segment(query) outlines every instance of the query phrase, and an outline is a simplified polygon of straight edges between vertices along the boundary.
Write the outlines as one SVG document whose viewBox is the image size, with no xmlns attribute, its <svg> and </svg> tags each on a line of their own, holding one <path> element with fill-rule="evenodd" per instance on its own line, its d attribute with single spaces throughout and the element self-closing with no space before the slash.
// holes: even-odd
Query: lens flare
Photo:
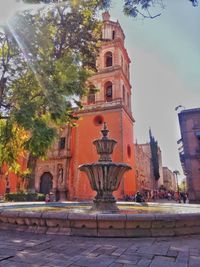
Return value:
<svg viewBox="0 0 200 267">
<path fill-rule="evenodd" d="M 32 14 L 40 14 L 37 12 L 45 12 L 49 9 L 53 9 L 59 6 L 64 7 L 68 10 L 69 6 L 60 2 L 52 4 L 25 4 L 21 1 L 17 0 L 0 0 L 3 1 L 1 12 L 0 23 L 0 28 L 6 26 L 10 33 L 14 38 L 23 55 L 24 59 L 29 67 L 33 73 L 40 87 L 43 88 L 43 93 L 48 95 L 46 85 L 48 82 L 48 74 L 44 75 L 45 71 L 42 68 L 41 64 L 38 63 L 38 57 L 37 53 L 34 48 L 34 43 L 30 36 L 34 36 L 35 31 L 40 29 L 37 29 L 32 25 L 29 22 L 24 12 L 25 11 Z M 71 102 L 72 106 L 77 106 L 75 102 L 80 99 L 73 95 L 66 98 L 66 101 Z M 49 43 L 48 36 L 45 36 L 44 39 L 41 39 L 39 45 L 41 49 Z M 31 34 L 29 37 L 26 35 L 27 31 Z M 12 11 L 11 13 L 10 8 Z"/>
<path fill-rule="evenodd" d="M 1 0 L 0 17 L 0 25 L 3 25 L 7 23 L 7 22 L 11 17 L 15 15 L 18 10 L 21 9 L 22 5 L 21 1 L 11 0 Z"/>
</svg>

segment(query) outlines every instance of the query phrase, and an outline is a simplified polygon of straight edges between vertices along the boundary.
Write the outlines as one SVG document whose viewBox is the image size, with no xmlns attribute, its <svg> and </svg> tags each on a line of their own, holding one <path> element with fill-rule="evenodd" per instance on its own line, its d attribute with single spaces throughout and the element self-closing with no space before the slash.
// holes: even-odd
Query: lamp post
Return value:
<svg viewBox="0 0 200 267">
<path fill-rule="evenodd" d="M 180 172 L 178 170 L 174 170 L 176 171 L 173 171 L 174 176 L 175 174 L 177 186 L 178 199 L 179 203 L 181 203 L 180 196 L 179 188 L 178 179 L 178 175 L 180 175 Z"/>
</svg>

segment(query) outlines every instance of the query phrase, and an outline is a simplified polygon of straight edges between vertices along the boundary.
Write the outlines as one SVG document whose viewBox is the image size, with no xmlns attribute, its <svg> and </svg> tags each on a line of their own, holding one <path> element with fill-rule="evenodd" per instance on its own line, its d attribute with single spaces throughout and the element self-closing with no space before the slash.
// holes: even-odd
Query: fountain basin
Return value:
<svg viewBox="0 0 200 267">
<path fill-rule="evenodd" d="M 145 203 L 145 205 L 137 203 L 124 203 L 119 204 L 120 209 L 122 209 L 122 213 L 114 214 L 104 214 L 96 212 L 86 213 L 81 213 L 78 205 L 71 204 L 71 209 L 66 210 L 66 205 L 62 204 L 57 211 L 46 210 L 44 209 L 52 207 L 51 205 L 42 204 L 37 206 L 37 208 L 26 206 L 25 208 L 15 205 L 15 207 L 8 206 L 0 207 L 0 229 L 6 229 L 51 234 L 53 233 L 65 235 L 80 236 L 105 237 L 148 237 L 171 236 L 176 236 L 194 234 L 200 234 L 200 209 L 199 205 L 189 204 L 173 204 L 173 206 L 169 204 Z M 128 206 L 134 210 L 140 207 L 148 210 L 152 209 L 152 213 L 142 213 L 136 214 L 128 212 Z M 89 204 L 82 204 L 81 207 L 86 206 L 89 210 Z M 167 212 L 171 209 L 171 213 L 162 213 L 160 211 Z"/>
</svg>

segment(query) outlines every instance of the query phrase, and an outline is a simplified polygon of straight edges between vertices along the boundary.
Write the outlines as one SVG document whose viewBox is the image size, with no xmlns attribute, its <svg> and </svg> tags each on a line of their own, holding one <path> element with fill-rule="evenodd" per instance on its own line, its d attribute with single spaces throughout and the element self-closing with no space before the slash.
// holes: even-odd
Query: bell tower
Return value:
<svg viewBox="0 0 200 267">
<path fill-rule="evenodd" d="M 83 98 L 82 102 L 84 109 L 77 114 L 82 118 L 78 121 L 78 125 L 74 131 L 73 136 L 74 144 L 72 148 L 73 168 L 70 184 L 73 188 L 69 198 L 86 199 L 93 197 L 95 194 L 91 189 L 89 183 L 85 174 L 78 171 L 78 166 L 85 163 L 90 163 L 96 161 L 97 157 L 93 146 L 91 145 L 92 141 L 99 138 L 99 132 L 102 127 L 103 122 L 106 122 L 110 131 L 110 137 L 117 141 L 116 149 L 113 155 L 113 161 L 128 163 L 133 169 L 125 174 L 119 189 L 114 195 L 118 198 L 123 198 L 124 195 L 130 195 L 136 192 L 135 166 L 134 149 L 133 140 L 134 142 L 133 129 L 134 119 L 131 110 L 131 90 L 129 68 L 131 62 L 124 45 L 125 36 L 119 22 L 110 21 L 110 14 L 106 11 L 103 15 L 102 38 L 102 43 L 99 56 L 96 63 L 98 72 L 89 79 L 91 86 L 88 96 Z M 97 91 L 93 89 L 97 87 Z"/>
<path fill-rule="evenodd" d="M 124 42 L 125 38 L 123 31 L 119 23 L 110 21 L 110 16 L 108 12 L 104 12 L 103 15 L 102 40 L 102 44 L 99 57 L 97 60 L 96 65 L 98 70 L 97 74 L 90 78 L 90 82 L 96 86 L 99 90 L 95 95 L 91 89 L 88 99 L 84 99 L 84 105 L 89 105 L 97 103 L 107 103 L 112 102 L 116 105 L 120 102 L 123 107 L 131 118 L 131 89 L 129 71 L 130 59 L 124 46 Z"/>
</svg>

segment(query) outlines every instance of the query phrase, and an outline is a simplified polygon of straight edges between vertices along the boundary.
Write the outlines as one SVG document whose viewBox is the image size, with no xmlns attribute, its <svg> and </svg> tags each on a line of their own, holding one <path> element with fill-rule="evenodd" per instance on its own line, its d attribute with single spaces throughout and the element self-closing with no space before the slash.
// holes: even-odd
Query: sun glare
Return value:
<svg viewBox="0 0 200 267">
<path fill-rule="evenodd" d="M 9 19 L 16 14 L 16 12 L 20 10 L 22 8 L 23 4 L 20 0 L 0 0 L 0 25 L 2 25 L 6 24 Z"/>
</svg>

